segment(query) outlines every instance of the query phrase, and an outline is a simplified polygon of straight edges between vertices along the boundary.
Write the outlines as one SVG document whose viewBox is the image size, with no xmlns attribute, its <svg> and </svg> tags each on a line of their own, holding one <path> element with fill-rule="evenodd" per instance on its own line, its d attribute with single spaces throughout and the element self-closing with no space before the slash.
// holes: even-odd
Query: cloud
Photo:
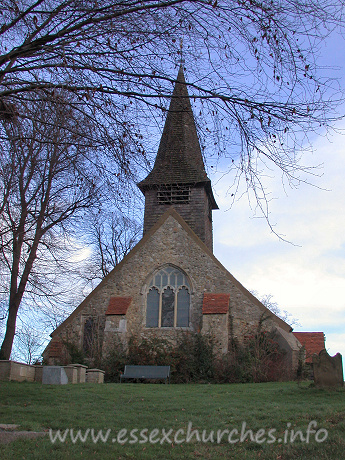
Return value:
<svg viewBox="0 0 345 460">
<path fill-rule="evenodd" d="M 345 351 L 343 346 L 342 353 L 339 349 L 339 343 L 345 344 L 345 333 L 328 333 L 330 334 L 326 334 L 326 349 L 331 356 L 333 356 L 340 351 L 343 357 L 345 356 Z"/>
<path fill-rule="evenodd" d="M 304 158 L 305 163 L 312 161 L 314 165 L 324 163 L 321 176 L 314 178 L 315 187 L 303 183 L 297 188 L 283 188 L 280 175 L 265 179 L 265 184 L 272 192 L 271 196 L 277 198 L 270 202 L 270 217 L 276 231 L 294 244 L 289 244 L 278 239 L 270 230 L 265 220 L 254 217 L 245 197 L 237 200 L 229 211 L 222 211 L 229 207 L 227 193 L 228 186 L 226 177 L 218 182 L 216 190 L 217 200 L 221 210 L 214 212 L 214 253 L 228 270 L 248 289 L 257 291 L 260 295 L 271 294 L 280 307 L 299 319 L 302 327 L 297 330 L 326 332 L 327 344 L 333 354 L 339 351 L 345 355 L 345 309 L 345 155 L 344 135 L 338 134 L 332 137 L 332 142 L 322 136 L 315 141 L 313 155 L 309 154 Z"/>
</svg>

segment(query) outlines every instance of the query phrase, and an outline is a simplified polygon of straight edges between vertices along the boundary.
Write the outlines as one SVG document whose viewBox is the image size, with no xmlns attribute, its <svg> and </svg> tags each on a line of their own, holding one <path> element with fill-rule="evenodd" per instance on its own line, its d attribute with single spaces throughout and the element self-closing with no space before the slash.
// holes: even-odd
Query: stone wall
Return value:
<svg viewBox="0 0 345 460">
<path fill-rule="evenodd" d="M 207 336 L 211 337 L 215 346 L 215 351 L 219 354 L 223 354 L 228 352 L 229 344 L 229 313 L 227 314 L 211 314 L 203 315 L 203 322 L 202 333 Z"/>
<path fill-rule="evenodd" d="M 9 360 L 0 360 L 0 380 L 17 381 L 31 381 L 31 382 L 35 381 L 35 370 L 36 366 L 18 362 Z"/>
<path fill-rule="evenodd" d="M 206 245 L 209 250 L 213 251 L 212 218 L 209 209 L 209 198 L 203 185 L 199 185 L 191 188 L 190 204 L 174 204 L 173 206 L 179 214 L 196 234 Z M 172 205 L 166 204 L 159 204 L 157 198 L 157 189 L 152 189 L 145 192 L 145 207 L 144 230 L 144 234 L 150 230 L 158 220 Z"/>
<path fill-rule="evenodd" d="M 298 368 L 301 363 L 299 362 L 305 360 L 305 354 L 301 345 L 294 335 L 290 332 L 285 331 L 279 327 L 277 325 L 274 330 L 275 332 L 275 339 L 279 345 L 282 350 L 286 353 L 287 370 L 287 374 L 291 373 L 290 374 L 290 378 L 296 377 Z"/>
<path fill-rule="evenodd" d="M 125 344 L 131 334 L 147 338 L 155 334 L 175 341 L 178 334 L 186 330 L 197 332 L 202 330 L 206 333 L 212 332 L 219 337 L 220 349 L 225 351 L 230 332 L 233 338 L 241 343 L 243 336 L 253 331 L 265 315 L 270 318 L 265 321 L 265 328 L 269 330 L 278 322 L 288 331 L 288 326 L 265 309 L 260 302 L 241 286 L 219 262 L 176 213 L 172 209 L 138 244 L 134 249 L 101 283 L 54 333 L 67 341 L 73 342 L 81 348 L 83 343 L 83 326 L 88 317 L 98 318 L 103 339 L 103 353 L 119 339 Z M 179 331 L 173 328 L 155 329 L 146 328 L 146 297 L 149 280 L 154 272 L 167 264 L 173 265 L 184 271 L 188 277 L 191 289 L 190 324 L 188 328 Z M 228 315 L 217 315 L 213 318 L 204 318 L 202 314 L 203 296 L 205 292 L 214 293 L 230 293 L 231 329 Z M 132 301 L 125 316 L 104 317 L 111 296 L 132 296 Z"/>
</svg>

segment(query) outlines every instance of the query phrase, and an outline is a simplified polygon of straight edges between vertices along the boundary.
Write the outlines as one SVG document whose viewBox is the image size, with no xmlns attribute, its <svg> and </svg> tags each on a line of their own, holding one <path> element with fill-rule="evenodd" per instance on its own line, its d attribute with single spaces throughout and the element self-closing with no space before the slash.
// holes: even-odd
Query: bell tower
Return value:
<svg viewBox="0 0 345 460">
<path fill-rule="evenodd" d="M 144 234 L 151 228 L 168 207 L 172 206 L 212 252 L 213 249 L 212 210 L 218 209 L 211 187 L 211 182 L 206 173 L 186 84 L 182 64 L 179 70 L 158 151 L 153 169 L 144 180 L 137 185 L 145 196 Z"/>
</svg>

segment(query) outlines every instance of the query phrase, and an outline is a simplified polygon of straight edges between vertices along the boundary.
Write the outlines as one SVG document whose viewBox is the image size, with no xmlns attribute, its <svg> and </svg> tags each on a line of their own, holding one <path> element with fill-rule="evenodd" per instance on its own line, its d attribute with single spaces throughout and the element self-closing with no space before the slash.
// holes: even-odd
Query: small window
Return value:
<svg viewBox="0 0 345 460">
<path fill-rule="evenodd" d="M 158 190 L 157 194 L 158 204 L 189 204 L 190 200 L 191 187 L 188 185 L 182 184 L 184 185 L 171 185 L 161 186 Z"/>
<path fill-rule="evenodd" d="M 156 327 L 162 328 L 167 327 L 189 327 L 190 309 L 190 297 L 189 284 L 186 275 L 180 270 L 172 266 L 168 266 L 157 273 L 152 277 L 149 283 L 149 289 L 147 295 L 146 326 L 151 328 Z"/>
<path fill-rule="evenodd" d="M 90 354 L 90 353 L 92 349 L 94 337 L 95 325 L 94 318 L 90 317 L 85 322 L 84 326 L 83 343 L 83 351 L 86 355 Z"/>
</svg>

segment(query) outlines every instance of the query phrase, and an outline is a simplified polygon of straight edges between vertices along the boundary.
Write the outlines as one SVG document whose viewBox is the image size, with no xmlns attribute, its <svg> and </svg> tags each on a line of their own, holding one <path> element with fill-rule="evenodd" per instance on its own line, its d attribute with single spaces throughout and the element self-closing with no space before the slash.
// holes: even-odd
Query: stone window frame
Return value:
<svg viewBox="0 0 345 460">
<path fill-rule="evenodd" d="M 145 312 L 144 319 L 146 328 L 155 330 L 158 329 L 162 330 L 171 329 L 191 329 L 191 316 L 192 294 L 192 286 L 188 276 L 181 268 L 171 264 L 166 264 L 168 265 L 161 266 L 150 275 L 144 290 L 145 296 Z M 173 290 L 175 295 L 174 306 L 174 326 L 162 326 L 162 295 L 165 289 L 169 288 Z M 189 294 L 188 324 L 188 326 L 177 326 L 177 297 L 182 288 L 185 288 Z M 149 293 L 153 288 L 159 292 L 159 297 L 158 326 L 147 326 L 147 301 Z M 173 286 L 168 282 L 163 284 L 163 281 L 159 287 L 154 281 L 158 274 L 172 269 L 172 272 L 179 272 L 183 277 L 183 283 L 177 283 Z M 170 281 L 169 276 L 168 277 L 168 281 Z"/>
</svg>

